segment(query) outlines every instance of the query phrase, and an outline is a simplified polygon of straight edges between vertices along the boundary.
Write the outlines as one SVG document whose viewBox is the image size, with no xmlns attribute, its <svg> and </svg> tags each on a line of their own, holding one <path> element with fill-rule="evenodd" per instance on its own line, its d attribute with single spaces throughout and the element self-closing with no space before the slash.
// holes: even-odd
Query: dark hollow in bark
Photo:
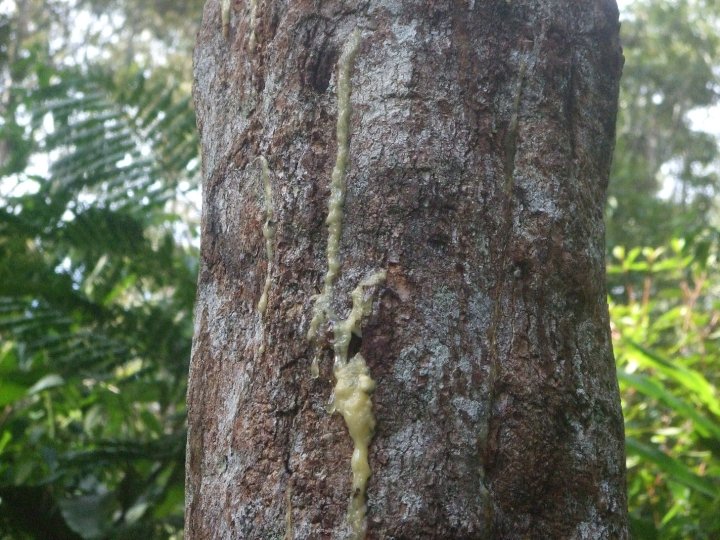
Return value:
<svg viewBox="0 0 720 540">
<path fill-rule="evenodd" d="M 385 270 L 385 280 L 364 293 L 369 307 L 350 343 L 349 358 L 360 353 L 376 386 L 372 398 L 376 425 L 368 456 L 372 471 L 367 490 L 367 538 L 437 538 L 627 538 L 623 427 L 610 338 L 604 279 L 603 208 L 613 146 L 618 84 L 622 64 L 616 4 L 612 0 L 352 1 L 232 0 L 223 18 L 220 0 L 209 0 L 196 49 L 194 88 L 203 158 L 202 258 L 189 389 L 186 531 L 188 539 L 352 538 L 347 516 L 351 496 L 353 444 L 342 416 L 325 411 L 334 387 L 333 348 L 338 322 L 349 315 L 352 291 L 369 273 Z M 331 317 L 312 342 L 306 338 L 328 267 L 326 221 L 332 171 L 337 161 L 338 81 L 342 51 L 356 29 L 361 39 L 348 76 L 351 90 L 344 212 L 338 250 L 339 271 L 330 296 Z M 319 376 L 310 372 L 317 356 Z M 267 307 L 257 309 L 265 291 Z"/>
</svg>

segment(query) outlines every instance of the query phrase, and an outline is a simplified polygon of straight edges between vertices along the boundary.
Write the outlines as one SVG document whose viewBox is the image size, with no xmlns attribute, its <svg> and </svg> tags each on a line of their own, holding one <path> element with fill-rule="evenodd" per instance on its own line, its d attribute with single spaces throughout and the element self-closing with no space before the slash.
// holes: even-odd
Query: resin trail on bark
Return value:
<svg viewBox="0 0 720 540">
<path fill-rule="evenodd" d="M 323 282 L 323 291 L 316 299 L 308 336 L 309 341 L 315 341 L 322 326 L 327 322 L 331 326 L 334 363 L 333 373 L 336 380 L 329 412 L 339 412 L 344 419 L 354 446 L 350 462 L 353 477 L 348 515 L 353 537 L 358 540 L 362 540 L 366 533 L 366 488 L 371 471 L 368 459 L 368 449 L 375 427 L 371 396 L 376 386 L 363 357 L 359 352 L 348 359 L 349 347 L 352 337 L 361 337 L 363 318 L 368 315 L 372 307 L 372 298 L 366 298 L 366 289 L 382 284 L 386 277 L 385 271 L 379 271 L 371 274 L 361 281 L 351 294 L 352 308 L 346 319 L 340 321 L 332 308 L 333 294 L 333 284 L 341 269 L 341 256 L 339 248 L 342 230 L 346 185 L 345 175 L 349 159 L 351 76 L 353 64 L 361 41 L 361 33 L 356 29 L 351 34 L 338 63 L 337 102 L 338 113 L 336 134 L 337 138 L 337 156 L 331 179 L 326 223 L 328 227 L 327 254 L 328 269 Z M 314 378 L 319 375 L 318 357 L 314 356 L 311 372 Z"/>
</svg>

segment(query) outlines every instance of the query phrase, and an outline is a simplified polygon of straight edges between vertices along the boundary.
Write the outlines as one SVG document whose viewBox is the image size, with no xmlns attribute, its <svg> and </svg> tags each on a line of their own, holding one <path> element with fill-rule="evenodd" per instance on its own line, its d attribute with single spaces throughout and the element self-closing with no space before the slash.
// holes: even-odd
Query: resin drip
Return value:
<svg viewBox="0 0 720 540">
<path fill-rule="evenodd" d="M 221 5 L 221 23 L 223 38 L 227 39 L 229 34 L 230 20 L 231 0 L 222 0 Z"/>
<path fill-rule="evenodd" d="M 263 237 L 265 238 L 267 262 L 267 266 L 266 277 L 262 295 L 258 303 L 258 310 L 262 315 L 266 311 L 268 299 L 268 295 L 271 283 L 271 273 L 273 254 L 273 245 L 275 229 L 273 221 L 272 200 L 272 192 L 268 162 L 264 156 L 260 156 L 261 168 L 261 176 L 263 181 L 265 209 L 265 222 L 263 226 Z"/>
<path fill-rule="evenodd" d="M 360 42 L 360 32 L 355 30 L 344 48 L 338 64 L 337 93 L 337 104 L 338 112 L 336 132 L 337 146 L 336 162 L 332 172 L 326 223 L 328 227 L 327 258 L 328 268 L 324 278 L 322 292 L 315 299 L 313 314 L 307 335 L 310 342 L 318 338 L 318 333 L 329 321 L 333 335 L 335 385 L 330 410 L 343 416 L 354 445 L 351 463 L 353 477 L 351 499 L 348 512 L 348 520 L 356 540 L 364 539 L 366 531 L 366 488 L 371 472 L 368 457 L 368 450 L 375 426 L 371 396 L 375 385 L 363 356 L 359 353 L 348 359 L 349 344 L 353 335 L 361 337 L 361 324 L 372 308 L 372 295 L 366 295 L 366 289 L 382 284 L 386 278 L 385 270 L 370 274 L 358 284 L 351 294 L 352 307 L 346 319 L 340 321 L 332 309 L 333 286 L 340 269 L 339 250 L 342 228 L 346 186 L 346 171 L 348 162 L 351 109 L 351 73 Z M 318 356 L 313 359 L 311 372 L 314 377 L 319 375 Z"/>
<path fill-rule="evenodd" d="M 336 131 L 337 145 L 337 153 L 335 165 L 332 173 L 330 187 L 330 197 L 328 205 L 328 216 L 326 220 L 328 227 L 327 259 L 328 267 L 324 280 L 322 293 L 316 298 L 313 316 L 308 332 L 308 339 L 312 340 L 316 338 L 319 327 L 333 317 L 331 302 L 334 281 L 338 275 L 340 266 L 338 255 L 342 226 L 346 184 L 345 178 L 348 159 L 349 145 L 349 128 L 351 112 L 350 96 L 351 92 L 351 71 L 360 41 L 360 33 L 355 29 L 344 49 L 339 62 L 337 89 L 337 99 L 338 115 Z"/>
<path fill-rule="evenodd" d="M 353 334 L 361 338 L 361 320 L 368 315 L 372 307 L 372 296 L 365 295 L 365 289 L 379 285 L 384 282 L 386 275 L 384 270 L 366 277 L 352 292 L 352 308 L 347 318 L 334 324 L 335 365 L 334 370 L 336 383 L 330 411 L 340 413 L 344 419 L 353 442 L 354 448 L 350 466 L 353 474 L 352 493 L 348 515 L 348 519 L 356 539 L 365 538 L 366 494 L 367 483 L 371 473 L 368 458 L 368 448 L 373 436 L 375 420 L 372 410 L 371 394 L 375 388 L 375 383 L 371 376 L 363 356 L 358 352 L 348 361 L 348 350 L 350 341 Z"/>
<path fill-rule="evenodd" d="M 254 52 L 256 41 L 257 15 L 257 0 L 250 0 L 250 18 L 249 22 L 250 30 L 250 35 L 248 39 L 248 50 L 250 53 Z"/>
</svg>

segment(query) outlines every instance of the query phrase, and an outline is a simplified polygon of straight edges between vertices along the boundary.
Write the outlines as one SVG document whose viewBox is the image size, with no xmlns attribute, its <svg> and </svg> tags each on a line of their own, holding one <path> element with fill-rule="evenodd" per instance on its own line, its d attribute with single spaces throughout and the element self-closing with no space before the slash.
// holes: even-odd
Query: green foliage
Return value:
<svg viewBox="0 0 720 540">
<path fill-rule="evenodd" d="M 184 194 L 197 188 L 198 146 L 189 93 L 189 47 L 199 0 L 152 5 L 84 0 L 20 0 L 0 17 L 0 196 L 0 538 L 172 538 L 182 530 L 185 432 L 185 382 L 192 329 L 191 315 L 197 262 L 195 211 Z M 161 23 L 175 20 L 174 31 L 160 36 Z M 127 60 L 141 58 L 142 66 Z"/>
<path fill-rule="evenodd" d="M 628 458 L 628 485 L 634 538 L 683 539 L 720 537 L 720 439 L 720 272 L 718 265 L 720 231 L 706 231 L 682 240 L 674 240 L 666 249 L 636 248 L 629 250 L 616 247 L 608 269 L 611 294 L 611 313 L 614 342 L 626 424 L 626 443 Z"/>
<path fill-rule="evenodd" d="M 717 270 L 719 237 L 717 230 L 719 178 L 717 138 L 692 120 L 695 113 L 719 103 L 720 11 L 718 4 L 707 0 L 635 0 L 624 12 L 621 33 L 626 60 L 621 85 L 616 147 L 608 200 L 608 278 L 615 349 L 626 424 L 629 502 L 634 539 L 703 539 L 720 537 L 720 399 L 717 392 L 720 363 L 720 275 Z"/>
<path fill-rule="evenodd" d="M 48 177 L 15 176 L 17 181 L 36 192 L 7 198 L 0 214 L 0 520 L 1 538 L 166 538 L 182 529 L 185 431 L 185 381 L 192 328 L 191 313 L 195 283 L 197 250 L 180 239 L 184 217 L 170 210 L 181 189 L 195 186 L 198 146 L 189 98 L 165 80 L 155 81 L 142 74 L 111 77 L 99 69 L 81 72 L 74 70 L 55 71 L 17 99 L 30 114 L 22 135 L 26 144 L 50 162 Z"/>
</svg>

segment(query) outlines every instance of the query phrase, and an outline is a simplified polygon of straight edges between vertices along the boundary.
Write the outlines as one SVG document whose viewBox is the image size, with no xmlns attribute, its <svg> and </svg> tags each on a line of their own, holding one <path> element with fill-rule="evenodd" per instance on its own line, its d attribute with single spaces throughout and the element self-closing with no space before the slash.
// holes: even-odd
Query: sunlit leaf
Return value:
<svg viewBox="0 0 720 540">
<path fill-rule="evenodd" d="M 49 389 L 64 385 L 66 381 L 60 375 L 54 374 L 48 374 L 39 380 L 27 391 L 28 395 L 36 394 Z"/>
</svg>

